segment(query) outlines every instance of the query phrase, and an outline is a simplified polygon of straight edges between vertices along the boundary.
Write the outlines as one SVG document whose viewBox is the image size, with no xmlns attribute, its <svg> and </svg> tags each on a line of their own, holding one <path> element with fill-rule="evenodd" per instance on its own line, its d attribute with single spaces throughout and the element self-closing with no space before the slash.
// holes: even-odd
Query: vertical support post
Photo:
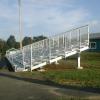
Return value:
<svg viewBox="0 0 100 100">
<path fill-rule="evenodd" d="M 54 41 L 55 42 L 53 37 L 53 39 L 52 42 L 53 40 L 52 48 L 55 49 L 54 43 L 55 45 Z M 53 50 L 53 52 L 54 52 L 54 51 Z"/>
<path fill-rule="evenodd" d="M 32 43 L 31 46 L 31 66 L 30 70 L 32 73 Z"/>
<path fill-rule="evenodd" d="M 78 53 L 77 56 L 78 56 L 77 61 L 78 64 L 76 65 L 78 65 L 78 69 L 80 69 L 80 53 Z"/>
<path fill-rule="evenodd" d="M 71 31 L 70 33 L 70 42 L 69 40 L 70 44 L 70 51 L 72 49 L 71 44 Z"/>
<path fill-rule="evenodd" d="M 79 50 L 80 52 L 81 44 L 81 39 L 80 28 L 79 30 Z"/>
<path fill-rule="evenodd" d="M 39 53 L 40 45 L 39 47 L 40 42 L 40 40 L 37 44 L 38 46 L 37 50 L 38 48 L 37 52 L 38 50 L 38 54 L 37 54 L 39 58 L 40 53 L 39 55 L 40 51 Z"/>
<path fill-rule="evenodd" d="M 58 37 L 58 49 L 59 47 L 59 35 Z"/>
<path fill-rule="evenodd" d="M 55 63 L 57 66 L 59 64 L 57 60 L 56 59 Z"/>
<path fill-rule="evenodd" d="M 24 47 L 21 51 L 22 53 L 22 57 L 24 69 L 25 70 L 24 58 Z"/>
<path fill-rule="evenodd" d="M 51 59 L 51 42 L 49 37 L 49 62 Z"/>
<path fill-rule="evenodd" d="M 12 63 L 14 63 L 14 55 L 12 53 L 11 61 L 12 59 Z M 16 65 L 15 67 L 15 73 L 16 71 Z"/>
<path fill-rule="evenodd" d="M 54 37 L 53 39 L 53 49 L 54 47 Z"/>
<path fill-rule="evenodd" d="M 77 55 L 77 68 L 79 69 L 83 69 L 83 67 L 81 67 L 80 60 L 80 52 L 78 52 Z"/>
<path fill-rule="evenodd" d="M 66 53 L 66 33 L 65 35 L 65 47 L 64 48 Z"/>
<path fill-rule="evenodd" d="M 44 47 L 45 49 L 44 45 L 44 41 L 46 40 L 43 40 L 42 51 L 43 55 L 42 55 L 44 59 Z"/>
<path fill-rule="evenodd" d="M 64 43 L 65 41 L 64 46 L 64 56 L 66 61 L 66 33 L 64 36 Z"/>
<path fill-rule="evenodd" d="M 59 35 L 58 37 L 58 49 L 59 49 Z M 59 64 L 57 60 L 56 59 L 55 64 Z M 60 50 L 57 50 L 56 49 L 56 53 L 58 56 L 58 51 Z"/>
<path fill-rule="evenodd" d="M 63 35 L 63 48 L 64 46 L 64 33 Z"/>
<path fill-rule="evenodd" d="M 83 67 L 81 67 L 80 62 L 80 55 L 81 51 L 80 53 L 81 43 L 81 37 L 80 28 L 79 31 L 79 50 L 76 52 L 78 52 L 77 55 L 77 65 L 78 69 L 83 69 Z"/>
<path fill-rule="evenodd" d="M 88 47 L 89 45 L 89 24 L 88 26 Z"/>
<path fill-rule="evenodd" d="M 78 46 L 80 46 L 79 42 L 80 44 L 80 30 L 78 28 L 77 31 L 76 35 L 77 37 L 76 36 L 77 41 L 76 42 Z"/>
<path fill-rule="evenodd" d="M 65 33 L 64 35 L 63 33 L 63 48 L 62 48 L 64 51 L 63 51 L 65 55 Z"/>
</svg>

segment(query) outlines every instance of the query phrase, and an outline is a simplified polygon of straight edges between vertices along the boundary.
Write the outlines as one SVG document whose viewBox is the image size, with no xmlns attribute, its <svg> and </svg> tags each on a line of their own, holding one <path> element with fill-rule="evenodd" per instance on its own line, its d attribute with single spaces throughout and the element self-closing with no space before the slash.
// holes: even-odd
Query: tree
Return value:
<svg viewBox="0 0 100 100">
<path fill-rule="evenodd" d="M 16 40 L 14 36 L 12 35 L 8 38 L 7 43 L 8 47 L 11 48 L 15 48 L 16 42 Z"/>
<path fill-rule="evenodd" d="M 16 49 L 20 48 L 20 46 L 19 42 L 16 42 L 16 40 L 14 36 L 12 35 L 6 40 L 8 41 L 5 41 L 1 39 L 0 40 L 0 53 L 1 55 L 5 55 L 6 51 L 11 48 L 16 48 Z M 24 37 L 23 42 L 22 40 L 23 46 L 33 43 L 31 42 L 35 42 L 48 38 L 42 35 L 41 36 L 33 37 L 33 41 L 31 38 L 32 37 Z"/>
<path fill-rule="evenodd" d="M 35 37 L 33 37 L 33 42 L 35 42 L 48 38 L 42 35 Z"/>
<path fill-rule="evenodd" d="M 18 42 L 16 42 L 15 47 L 16 49 L 20 48 L 20 43 Z"/>
<path fill-rule="evenodd" d="M 6 51 L 10 48 L 9 47 L 6 42 L 5 42 L 2 53 L 2 55 L 5 55 Z"/>
<path fill-rule="evenodd" d="M 3 51 L 4 45 L 5 45 L 5 41 L 1 39 L 0 40 L 0 53 L 4 52 Z"/>
<path fill-rule="evenodd" d="M 31 37 L 24 37 L 23 42 L 22 40 L 23 46 L 33 43 L 32 42 L 32 41 Z"/>
<path fill-rule="evenodd" d="M 0 40 L 0 53 L 1 55 L 5 55 L 6 51 L 8 48 L 7 44 L 5 43 L 7 42 L 1 39 Z"/>
</svg>

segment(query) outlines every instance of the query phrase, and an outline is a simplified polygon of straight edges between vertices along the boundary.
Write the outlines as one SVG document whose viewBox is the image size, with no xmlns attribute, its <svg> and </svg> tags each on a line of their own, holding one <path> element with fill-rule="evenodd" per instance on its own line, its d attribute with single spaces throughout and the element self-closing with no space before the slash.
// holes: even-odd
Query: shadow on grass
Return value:
<svg viewBox="0 0 100 100">
<path fill-rule="evenodd" d="M 22 81 L 29 82 L 42 85 L 46 85 L 58 88 L 70 89 L 82 91 L 87 92 L 96 93 L 100 93 L 100 88 L 86 87 L 81 88 L 76 86 L 65 85 L 61 85 L 53 82 L 49 80 L 42 80 L 29 78 L 25 78 L 14 75 L 11 75 L 9 71 L 9 73 L 0 72 L 0 76 L 3 77 L 7 77 L 13 79 L 21 81 L 20 80 Z"/>
</svg>

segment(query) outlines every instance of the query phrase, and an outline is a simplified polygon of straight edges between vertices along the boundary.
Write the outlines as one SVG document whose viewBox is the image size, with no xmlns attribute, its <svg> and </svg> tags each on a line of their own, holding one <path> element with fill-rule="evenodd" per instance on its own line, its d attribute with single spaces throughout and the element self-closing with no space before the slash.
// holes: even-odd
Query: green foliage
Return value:
<svg viewBox="0 0 100 100">
<path fill-rule="evenodd" d="M 32 42 L 32 41 L 31 37 L 24 37 L 23 42 L 22 40 L 23 46 L 33 43 Z"/>
<path fill-rule="evenodd" d="M 41 40 L 46 39 L 46 37 L 42 35 L 41 36 L 33 37 L 33 42 L 36 42 Z"/>
<path fill-rule="evenodd" d="M 20 48 L 20 43 L 18 42 L 16 42 L 15 47 L 16 49 Z"/>
<path fill-rule="evenodd" d="M 12 35 L 6 40 L 8 41 L 5 41 L 1 39 L 0 40 L 0 55 L 3 55 L 4 56 L 7 50 L 12 48 L 16 48 L 16 49 L 20 48 L 20 43 L 16 41 L 15 37 Z M 46 39 L 46 37 L 41 35 L 42 36 L 33 37 L 33 39 L 30 37 L 24 37 L 22 42 L 23 44 L 23 46 L 28 45 L 34 42 L 40 41 L 41 40 Z"/>
<path fill-rule="evenodd" d="M 71 85 L 80 86 L 91 87 L 89 86 L 94 87 L 100 87 L 100 70 L 96 69 L 93 70 L 91 69 L 78 70 L 72 69 L 74 70 L 60 71 L 51 71 L 45 72 L 45 78 L 46 76 L 47 80 L 51 80 L 57 83 L 67 85 Z"/>
<path fill-rule="evenodd" d="M 4 40 L 0 39 L 0 54 L 2 54 L 6 43 L 5 42 Z"/>
<path fill-rule="evenodd" d="M 9 48 L 15 48 L 16 44 L 16 40 L 14 36 L 12 35 L 8 38 L 7 42 L 6 42 Z"/>
<path fill-rule="evenodd" d="M 30 37 L 24 37 L 23 42 L 22 40 L 23 46 L 28 45 L 34 42 L 36 42 L 41 40 L 46 39 L 46 37 L 41 35 L 42 36 L 33 37 L 33 39 Z"/>
</svg>

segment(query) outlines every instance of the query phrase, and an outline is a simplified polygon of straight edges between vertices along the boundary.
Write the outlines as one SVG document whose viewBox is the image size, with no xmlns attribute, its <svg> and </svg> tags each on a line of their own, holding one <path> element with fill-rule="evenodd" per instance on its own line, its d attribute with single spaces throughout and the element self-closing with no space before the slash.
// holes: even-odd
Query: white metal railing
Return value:
<svg viewBox="0 0 100 100">
<path fill-rule="evenodd" d="M 17 65 L 17 63 L 22 64 L 21 68 L 22 66 L 25 70 L 28 66 L 30 68 L 35 66 L 36 65 L 40 64 L 44 62 L 48 62 L 52 59 L 62 56 L 66 55 L 64 54 L 70 52 L 70 51 L 79 50 L 84 47 L 89 46 L 89 26 L 87 25 L 85 26 L 84 26 L 74 29 L 70 30 L 60 34 L 58 34 L 54 36 L 34 43 L 26 46 L 24 46 L 22 50 L 9 51 L 8 50 L 6 55 L 9 60 L 10 58 L 10 60 L 12 63 Z M 19 67 L 21 66 L 16 66 Z"/>
</svg>

